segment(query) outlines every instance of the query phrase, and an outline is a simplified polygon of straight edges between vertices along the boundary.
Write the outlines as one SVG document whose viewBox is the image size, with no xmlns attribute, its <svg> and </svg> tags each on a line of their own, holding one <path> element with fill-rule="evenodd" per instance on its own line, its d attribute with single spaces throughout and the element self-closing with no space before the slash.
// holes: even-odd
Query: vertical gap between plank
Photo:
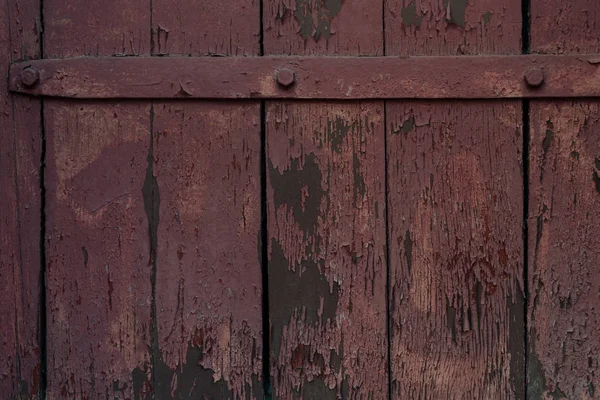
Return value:
<svg viewBox="0 0 600 400">
<path fill-rule="evenodd" d="M 385 246 L 386 252 L 385 256 L 386 264 L 386 285 L 385 289 L 386 309 L 386 323 L 387 351 L 388 399 L 392 400 L 392 380 L 391 353 L 392 340 L 391 329 L 391 310 L 390 303 L 391 299 L 390 294 L 391 290 L 390 285 L 390 265 L 389 226 L 389 203 L 388 160 L 387 123 L 387 101 L 383 99 L 383 114 L 384 136 L 384 165 L 385 215 Z M 382 54 L 386 57 L 386 28 L 385 13 L 387 4 L 386 0 L 382 0 Z"/>
<path fill-rule="evenodd" d="M 391 323 L 391 308 L 390 304 L 391 300 L 390 296 L 391 292 L 390 265 L 390 254 L 389 231 L 389 201 L 388 160 L 387 113 L 387 101 L 384 100 L 383 106 L 384 108 L 383 116 L 384 126 L 384 157 L 385 163 L 384 168 L 385 178 L 384 176 L 385 190 L 385 227 L 386 249 L 386 323 L 387 345 L 387 362 L 388 384 L 388 399 L 392 400 L 392 376 L 391 357 L 392 353 L 391 348 L 392 344 Z"/>
<path fill-rule="evenodd" d="M 39 304 L 40 314 L 39 342 L 40 352 L 40 396 L 43 400 L 47 398 L 48 379 L 47 346 L 47 319 L 48 321 L 46 302 L 46 216 L 45 212 L 46 204 L 45 170 L 46 164 L 46 149 L 47 143 L 45 126 L 44 107 L 43 96 L 40 100 L 40 117 L 41 147 L 39 177 L 40 195 L 40 237 L 39 241 L 40 253 L 40 280 L 39 284 L 40 292 Z M 44 39 L 45 31 L 44 8 L 44 0 L 40 0 L 39 6 L 40 30 L 39 35 L 40 57 L 41 59 L 45 58 Z"/>
<path fill-rule="evenodd" d="M 523 98 L 522 103 L 523 131 L 523 222 L 523 269 L 524 303 L 523 301 L 524 335 L 524 398 L 528 399 L 528 361 L 529 351 L 528 332 L 529 328 L 528 313 L 529 295 L 528 266 L 528 257 L 529 251 L 528 247 L 529 235 L 528 227 L 529 189 L 529 180 L 530 168 L 529 164 L 530 150 L 530 101 Z M 530 0 L 522 0 L 522 54 L 530 54 L 531 50 L 530 45 L 530 13 L 531 7 Z"/>
<path fill-rule="evenodd" d="M 266 101 L 261 99 L 260 106 L 260 184 L 261 218 L 260 238 L 261 252 L 262 304 L 262 343 L 263 347 L 262 358 L 262 367 L 263 389 L 265 398 L 270 400 L 271 396 L 270 367 L 270 327 L 269 304 L 268 265 L 268 235 L 267 212 L 267 203 L 266 146 Z M 265 55 L 264 46 L 264 37 L 263 0 L 259 0 L 259 53 L 261 57 Z"/>
<path fill-rule="evenodd" d="M 261 132 L 260 166 L 261 198 L 261 264 L 262 286 L 262 321 L 263 343 L 263 382 L 265 398 L 269 399 L 271 395 L 270 370 L 270 328 L 269 305 L 268 264 L 268 245 L 267 202 L 266 149 L 266 102 L 262 100 L 260 106 Z"/>
</svg>

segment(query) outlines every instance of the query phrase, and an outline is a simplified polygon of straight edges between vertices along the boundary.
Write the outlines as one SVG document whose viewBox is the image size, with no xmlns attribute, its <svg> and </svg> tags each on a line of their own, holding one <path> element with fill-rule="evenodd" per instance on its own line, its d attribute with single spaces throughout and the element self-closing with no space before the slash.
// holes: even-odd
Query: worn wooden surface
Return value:
<svg viewBox="0 0 600 400">
<path fill-rule="evenodd" d="M 387 0 L 384 5 L 386 54 L 407 56 L 414 55 L 458 55 L 499 54 L 514 54 L 521 37 L 521 0 L 480 0 L 475 2 L 464 0 Z"/>
<path fill-rule="evenodd" d="M 392 398 L 475 398 L 498 399 L 524 398 L 523 240 L 522 236 L 523 194 L 521 169 L 522 119 L 520 102 L 413 102 L 387 101 L 387 135 L 390 278 L 390 313 Z M 406 55 L 517 54 L 521 52 L 520 33 L 521 10 L 520 1 L 512 0 L 503 2 L 429 1 L 402 2 L 386 1 L 386 55 Z"/>
<path fill-rule="evenodd" d="M 290 102 L 269 104 L 267 111 L 269 274 L 272 379 L 276 398 L 383 398 L 387 393 L 387 345 L 385 317 L 385 229 L 383 112 L 382 103 L 358 103 L 299 104 Z"/>
<path fill-rule="evenodd" d="M 0 127 L 0 185 L 2 192 L 0 199 L 0 305 L 0 396 L 9 399 L 37 399 L 42 389 L 40 305 L 40 222 L 41 203 L 39 175 L 41 157 L 40 100 L 19 96 L 9 96 L 6 80 L 0 79 Z M 39 0 L 19 0 L 0 4 L 0 75 L 6 76 L 10 62 L 40 57 Z"/>
<path fill-rule="evenodd" d="M 383 109 L 381 102 L 345 103 L 266 102 L 267 164 L 268 251 L 271 375 L 274 397 L 283 399 L 381 398 L 387 396 L 387 351 L 385 285 L 386 281 L 385 236 Z M 263 9 L 264 45 L 265 55 L 381 55 L 383 47 L 382 0 L 353 1 L 307 1 L 270 3 Z"/>
<path fill-rule="evenodd" d="M 260 244 L 260 120 L 259 105 L 255 103 L 235 104 L 186 103 L 158 104 L 154 105 L 154 171 L 160 195 L 159 219 L 157 223 L 157 258 L 156 297 L 159 362 L 156 372 L 159 383 L 157 394 L 159 398 L 198 398 L 205 394 L 211 398 L 262 398 L 262 348 Z"/>
<path fill-rule="evenodd" d="M 388 148 L 390 272 L 393 398 L 479 398 L 492 399 L 523 398 L 523 298 L 521 293 L 523 260 L 521 228 L 522 224 L 522 181 L 520 165 L 522 138 L 520 129 L 521 111 L 519 102 L 503 103 L 458 103 L 447 105 L 428 103 L 388 104 Z"/>
<path fill-rule="evenodd" d="M 152 217 L 152 206 L 144 196 L 144 189 L 152 184 L 150 150 L 150 105 L 134 102 L 122 103 L 76 102 L 45 100 L 45 125 L 47 141 L 46 195 L 47 201 L 46 219 L 48 351 L 48 399 L 70 398 L 89 399 L 104 397 L 120 399 L 145 398 L 153 392 L 150 345 L 153 326 L 151 316 L 153 263 L 154 255 L 149 234 Z M 149 7 L 146 1 L 115 1 L 92 3 L 81 0 L 49 0 L 44 2 L 46 57 L 75 57 L 83 55 L 149 54 L 150 32 Z"/>
<path fill-rule="evenodd" d="M 153 54 L 158 55 L 220 56 L 250 56 L 259 54 L 260 36 L 260 12 L 258 0 L 206 0 L 201 2 L 192 0 L 152 0 L 153 26 Z"/>
<path fill-rule="evenodd" d="M 569 1 L 549 0 L 530 0 L 531 18 L 530 32 L 532 53 L 556 54 L 580 53 L 578 54 L 596 53 L 600 52 L 600 45 L 598 41 L 600 29 L 600 3 L 595 0 L 573 0 Z"/>
<path fill-rule="evenodd" d="M 600 342 L 598 335 L 600 311 L 598 267 L 600 263 L 599 239 L 596 232 L 600 219 L 600 108 L 597 100 L 585 101 L 532 102 L 530 115 L 531 137 L 529 208 L 529 280 L 528 337 L 529 341 L 528 392 L 530 399 L 597 399 L 600 394 L 600 377 L 598 373 Z M 600 51 L 600 3 L 589 0 L 565 2 L 549 0 L 533 0 L 531 6 L 531 51 L 543 53 L 596 53 Z"/>
<path fill-rule="evenodd" d="M 206 102 L 155 102 L 153 108 L 153 149 L 154 171 L 160 201 L 156 222 L 157 255 L 155 283 L 156 321 L 155 362 L 158 398 L 263 399 L 262 366 L 262 320 L 260 164 L 261 123 L 259 102 L 218 103 Z M 260 13 L 258 0 L 204 2 L 159 0 L 153 2 L 153 54 L 209 56 L 215 55 L 234 56 L 257 55 L 259 51 L 259 29 Z M 185 97 L 186 81 L 182 80 L 176 89 Z M 197 80 L 198 70 L 189 79 Z"/>
<path fill-rule="evenodd" d="M 383 55 L 382 0 L 276 0 L 263 3 L 264 50 L 266 55 L 294 55 L 298 54 L 307 55 L 320 55 L 324 54 L 339 55 Z"/>
</svg>

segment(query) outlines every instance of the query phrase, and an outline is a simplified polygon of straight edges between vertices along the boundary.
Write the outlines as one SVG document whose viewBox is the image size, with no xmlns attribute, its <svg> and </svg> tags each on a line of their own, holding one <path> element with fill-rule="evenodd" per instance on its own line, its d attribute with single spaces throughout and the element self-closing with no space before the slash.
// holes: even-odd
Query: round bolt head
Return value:
<svg viewBox="0 0 600 400">
<path fill-rule="evenodd" d="M 39 79 L 39 72 L 36 68 L 28 67 L 21 71 L 20 76 L 22 84 L 27 87 L 31 87 L 38 83 Z"/>
<path fill-rule="evenodd" d="M 295 81 L 295 74 L 292 70 L 285 68 L 278 70 L 276 78 L 278 83 L 282 86 L 286 88 L 291 86 Z"/>
<path fill-rule="evenodd" d="M 532 67 L 525 72 L 525 76 L 524 77 L 527 84 L 531 87 L 538 87 L 542 85 L 544 81 L 544 75 L 543 71 L 539 68 L 536 67 Z"/>
</svg>

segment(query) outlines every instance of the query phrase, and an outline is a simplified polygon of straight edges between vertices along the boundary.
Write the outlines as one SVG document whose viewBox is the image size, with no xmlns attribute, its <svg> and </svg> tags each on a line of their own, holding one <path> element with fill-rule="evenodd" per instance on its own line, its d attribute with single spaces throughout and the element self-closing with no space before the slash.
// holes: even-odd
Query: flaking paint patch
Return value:
<svg viewBox="0 0 600 400">
<path fill-rule="evenodd" d="M 340 11 L 342 7 L 342 0 L 317 0 L 314 4 L 313 10 L 313 0 L 296 0 L 296 6 L 293 14 L 299 25 L 299 34 L 306 40 L 312 36 L 316 42 L 322 37 L 328 40 L 332 34 L 331 21 Z"/>
<path fill-rule="evenodd" d="M 307 259 L 303 260 L 298 264 L 292 266 L 286 257 L 280 243 L 276 239 L 271 239 L 271 254 L 269 266 L 269 278 L 270 298 L 277 300 L 270 302 L 270 316 L 272 324 L 272 337 L 271 350 L 278 358 L 281 341 L 281 334 L 284 326 L 288 324 L 294 314 L 298 317 L 305 311 L 306 323 L 311 324 L 323 323 L 335 320 L 340 287 L 336 281 L 331 286 L 323 273 L 323 264 Z M 322 314 L 318 315 L 322 304 Z"/>
<path fill-rule="evenodd" d="M 482 20 L 483 18 L 484 25 L 486 25 L 490 23 L 493 16 L 493 13 L 489 11 L 482 15 Z"/>
<path fill-rule="evenodd" d="M 466 9 L 468 0 L 445 0 L 444 5 L 446 9 L 446 18 L 449 23 L 456 25 L 463 28 L 466 26 Z"/>
<path fill-rule="evenodd" d="M 595 165 L 596 171 L 593 172 L 593 180 L 595 184 L 596 190 L 600 195 L 600 174 L 599 176 L 600 170 L 600 159 L 596 158 L 598 159 L 595 159 Z"/>
<path fill-rule="evenodd" d="M 417 11 L 415 2 L 414 1 L 402 8 L 401 15 L 402 20 L 405 26 L 420 26 L 423 18 Z"/>
<path fill-rule="evenodd" d="M 304 165 L 300 165 L 300 159 L 292 159 L 290 168 L 280 173 L 278 169 L 273 167 L 271 160 L 269 160 L 270 179 L 274 194 L 274 203 L 277 210 L 281 206 L 286 206 L 291 209 L 297 224 L 304 232 L 306 236 L 315 232 L 317 228 L 319 218 L 321 203 L 324 193 L 321 184 L 322 178 L 322 174 L 320 169 L 316 162 L 316 158 L 314 154 L 309 154 L 305 156 Z"/>
</svg>

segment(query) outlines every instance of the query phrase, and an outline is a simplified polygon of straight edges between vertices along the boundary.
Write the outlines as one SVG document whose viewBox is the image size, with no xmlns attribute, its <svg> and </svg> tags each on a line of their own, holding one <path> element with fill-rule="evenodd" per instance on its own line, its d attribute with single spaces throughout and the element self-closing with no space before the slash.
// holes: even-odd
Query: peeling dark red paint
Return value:
<svg viewBox="0 0 600 400">
<path fill-rule="evenodd" d="M 383 211 L 376 217 L 375 202 L 383 203 L 383 136 L 380 104 L 300 104 L 289 102 L 267 104 L 267 148 L 268 178 L 267 203 L 269 211 L 269 296 L 271 327 L 271 376 L 275 398 L 308 398 L 382 397 L 386 391 L 385 287 Z M 349 358 L 358 353 L 361 360 L 359 366 Z"/>
</svg>

